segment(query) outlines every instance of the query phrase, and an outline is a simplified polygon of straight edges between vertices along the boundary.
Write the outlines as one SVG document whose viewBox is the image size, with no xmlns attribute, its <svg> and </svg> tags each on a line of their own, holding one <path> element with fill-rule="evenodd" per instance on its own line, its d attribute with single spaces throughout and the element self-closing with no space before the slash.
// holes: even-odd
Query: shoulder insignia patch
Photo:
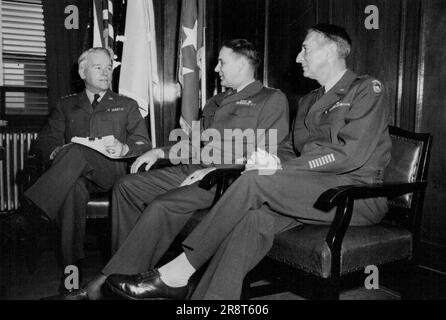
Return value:
<svg viewBox="0 0 446 320">
<path fill-rule="evenodd" d="M 373 90 L 376 93 L 381 93 L 382 91 L 382 85 L 380 81 L 376 80 L 372 80 Z"/>
</svg>

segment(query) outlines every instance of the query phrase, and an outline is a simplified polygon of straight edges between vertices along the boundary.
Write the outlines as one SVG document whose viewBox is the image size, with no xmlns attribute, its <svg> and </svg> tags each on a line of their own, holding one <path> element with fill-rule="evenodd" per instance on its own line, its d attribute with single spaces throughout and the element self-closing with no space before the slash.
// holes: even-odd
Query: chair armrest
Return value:
<svg viewBox="0 0 446 320">
<path fill-rule="evenodd" d="M 169 159 L 159 158 L 151 168 L 152 169 L 158 169 L 167 167 L 174 166 L 170 161 Z M 146 166 L 144 165 L 140 166 L 144 168 Z"/>
<path fill-rule="evenodd" d="M 347 185 L 329 189 L 321 194 L 315 203 L 315 207 L 327 211 L 336 206 L 337 208 L 335 216 L 331 224 L 325 240 L 333 255 L 337 259 L 339 259 L 343 239 L 351 221 L 354 203 L 355 199 L 360 199 L 382 197 L 386 197 L 391 198 L 409 193 L 425 191 L 427 181 L 418 181 L 413 183 L 401 182 L 394 182 L 374 184 Z"/>
<path fill-rule="evenodd" d="M 327 190 L 320 195 L 315 204 L 316 207 L 327 211 L 344 201 L 347 196 L 353 200 L 360 199 L 382 197 L 392 198 L 409 193 L 424 190 L 428 182 L 424 181 L 410 182 L 412 183 L 402 182 L 392 182 L 372 184 L 368 184 L 346 185 L 333 188 Z"/>
<path fill-rule="evenodd" d="M 244 165 L 228 168 L 220 168 L 213 171 L 212 171 L 205 176 L 203 178 L 199 183 L 199 187 L 203 189 L 209 190 L 214 186 L 225 179 L 229 178 L 235 178 L 239 177 L 244 170 Z"/>
<path fill-rule="evenodd" d="M 216 191 L 214 199 L 212 205 L 213 205 L 218 201 L 229 186 L 232 182 L 238 178 L 244 170 L 245 166 L 243 165 L 236 165 L 228 168 L 220 168 L 210 172 L 199 182 L 199 187 L 203 189 L 209 190 L 216 185 Z"/>
<path fill-rule="evenodd" d="M 150 168 L 150 170 L 153 170 L 160 169 L 168 167 L 175 166 L 175 164 L 172 164 L 169 159 L 159 158 L 161 159 L 156 160 L 156 161 Z M 138 168 L 137 173 L 146 172 L 146 164 L 143 164 Z M 128 168 L 130 171 L 130 168 L 133 162 L 136 159 L 132 159 L 133 161 L 127 161 L 128 163 Z"/>
</svg>

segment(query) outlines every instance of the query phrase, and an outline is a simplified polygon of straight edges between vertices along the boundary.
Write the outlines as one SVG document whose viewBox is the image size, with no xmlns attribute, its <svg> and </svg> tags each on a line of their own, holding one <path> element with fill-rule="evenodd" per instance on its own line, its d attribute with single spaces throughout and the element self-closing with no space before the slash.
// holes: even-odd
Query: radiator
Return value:
<svg viewBox="0 0 446 320">
<path fill-rule="evenodd" d="M 0 213 L 10 212 L 18 209 L 19 205 L 20 193 L 24 191 L 17 185 L 16 180 L 17 172 L 23 169 L 25 160 L 30 149 L 31 143 L 37 136 L 36 132 L 17 131 L 17 132 L 5 130 L 0 133 L 0 147 L 4 148 L 3 158 L 0 162 Z"/>
</svg>

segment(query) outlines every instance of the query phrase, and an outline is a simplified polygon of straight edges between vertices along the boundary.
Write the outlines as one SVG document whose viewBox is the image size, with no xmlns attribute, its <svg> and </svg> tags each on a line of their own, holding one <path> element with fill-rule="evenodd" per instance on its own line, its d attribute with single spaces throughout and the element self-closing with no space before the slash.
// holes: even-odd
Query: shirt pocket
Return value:
<svg viewBox="0 0 446 320">
<path fill-rule="evenodd" d="M 240 107 L 235 108 L 227 113 L 233 116 L 242 117 L 256 117 L 256 112 L 252 107 L 248 106 L 244 106 Z"/>
<path fill-rule="evenodd" d="M 248 129 L 257 129 L 257 116 L 256 111 L 247 106 L 245 107 L 240 107 L 229 111 L 226 116 L 228 124 L 228 128 L 245 130 Z"/>
<path fill-rule="evenodd" d="M 334 105 L 323 112 L 322 113 L 320 119 L 320 123 L 321 125 L 326 124 L 331 124 L 335 123 L 339 121 L 344 121 L 346 115 L 349 109 L 349 105 L 344 105 L 336 106 L 336 104 Z M 329 109 L 332 108 L 331 110 Z"/>
<path fill-rule="evenodd" d="M 123 136 L 125 128 L 126 121 L 125 116 L 122 112 L 105 112 L 101 113 L 97 119 L 97 124 L 99 128 L 99 134 L 102 136 L 113 135 L 117 138 Z"/>
<path fill-rule="evenodd" d="M 349 109 L 349 106 L 339 106 L 328 112 L 326 111 L 321 114 L 318 128 L 320 133 L 322 136 L 324 141 L 328 141 L 334 144 L 338 144 L 342 143 L 338 137 L 339 132 L 345 125 L 345 121 L 346 115 Z"/>
</svg>

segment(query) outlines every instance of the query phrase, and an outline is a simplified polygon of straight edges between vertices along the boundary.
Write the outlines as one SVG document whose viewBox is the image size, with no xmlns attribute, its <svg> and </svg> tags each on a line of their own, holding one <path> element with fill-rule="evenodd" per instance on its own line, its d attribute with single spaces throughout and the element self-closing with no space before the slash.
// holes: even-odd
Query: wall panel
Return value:
<svg viewBox="0 0 446 320">
<path fill-rule="evenodd" d="M 396 108 L 398 77 L 400 36 L 401 30 L 401 1 L 375 0 L 357 0 L 353 1 L 349 0 L 334 0 L 330 2 L 331 8 L 331 22 L 345 27 L 352 39 L 353 43 L 352 53 L 348 62 L 351 69 L 360 74 L 369 74 L 384 82 L 388 91 L 390 103 L 395 112 Z M 365 8 L 370 5 L 375 5 L 379 11 L 379 29 L 375 29 L 369 30 L 365 28 L 364 22 L 368 14 L 364 13 Z"/>
<path fill-rule="evenodd" d="M 421 49 L 423 53 L 421 67 L 423 67 L 422 77 L 421 105 L 419 111 L 420 131 L 429 132 L 434 136 L 429 178 L 424 210 L 424 220 L 422 234 L 423 240 L 437 248 L 442 248 L 443 256 L 446 261 L 446 213 L 446 153 L 445 149 L 446 143 L 446 92 L 445 88 L 446 78 L 446 44 L 444 40 L 446 36 L 446 2 L 442 0 L 423 1 L 423 22 Z M 436 256 L 432 258 L 433 263 L 438 262 L 441 257 Z M 446 272 L 446 265 L 436 266 Z"/>
<path fill-rule="evenodd" d="M 306 29 L 317 22 L 318 2 L 311 0 L 306 0 L 297 2 L 292 0 L 282 0 L 280 1 L 270 1 L 269 16 L 269 20 L 268 73 L 268 84 L 272 87 L 279 88 L 286 93 L 290 104 L 290 108 L 293 114 L 298 104 L 298 99 L 312 89 L 319 87 L 317 82 L 304 78 L 302 74 L 302 68 L 296 62 L 296 58 L 301 48 L 301 45 L 306 35 Z"/>
</svg>

